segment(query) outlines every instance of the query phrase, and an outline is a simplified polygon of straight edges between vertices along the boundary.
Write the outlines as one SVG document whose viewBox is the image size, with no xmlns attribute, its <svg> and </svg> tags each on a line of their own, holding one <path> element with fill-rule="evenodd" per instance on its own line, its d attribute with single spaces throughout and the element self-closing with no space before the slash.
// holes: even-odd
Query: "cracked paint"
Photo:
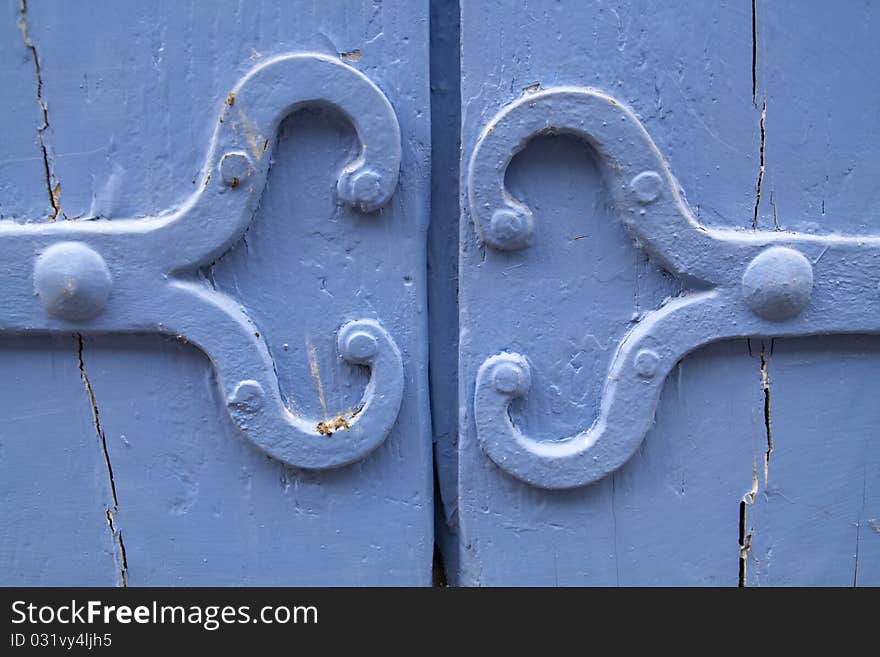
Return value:
<svg viewBox="0 0 880 657">
<path fill-rule="evenodd" d="M 753 214 L 752 229 L 758 229 L 758 217 L 761 201 L 765 170 L 765 155 L 766 133 L 766 128 L 765 124 L 767 103 L 765 98 L 762 105 L 760 123 L 759 169 L 756 187 L 756 197 Z"/>
<path fill-rule="evenodd" d="M 859 513 L 859 517 L 856 523 L 856 542 L 854 560 L 853 587 L 859 587 L 859 563 L 861 547 L 861 533 L 862 517 L 864 516 L 867 497 L 867 466 L 863 470 L 863 481 L 861 503 L 861 507 Z M 870 524 L 876 521 L 869 521 Z"/>
<path fill-rule="evenodd" d="M 743 587 L 747 586 L 748 559 L 751 553 L 752 542 L 755 534 L 755 527 L 748 524 L 748 508 L 754 505 L 759 489 L 757 458 L 753 465 L 752 481 L 751 487 L 741 499 L 739 507 L 739 569 L 738 586 Z M 767 490 L 771 458 L 775 448 L 772 430 L 771 409 L 771 382 L 768 363 L 773 350 L 773 344 L 771 340 L 769 351 L 762 340 L 759 354 L 760 362 L 760 379 L 763 396 L 762 415 L 764 422 L 766 445 L 763 456 L 763 470 L 764 490 Z M 748 341 L 749 354 L 752 355 L 751 341 Z"/>
<path fill-rule="evenodd" d="M 747 508 L 753 505 L 757 496 L 758 488 L 757 461 L 754 462 L 751 487 L 741 499 L 739 506 L 739 564 L 738 587 L 745 587 L 747 584 L 747 574 L 748 558 L 750 553 L 752 540 L 754 533 L 754 527 L 748 527 Z"/>
<path fill-rule="evenodd" d="M 764 400 L 763 413 L 767 445 L 764 458 L 764 486 L 767 487 L 770 461 L 774 448 L 771 417 L 771 401 L 770 378 L 768 370 L 768 362 L 769 354 L 765 351 L 763 341 L 760 356 L 761 370 L 761 383 L 764 396 Z M 770 354 L 772 354 L 772 341 L 771 346 Z"/>
<path fill-rule="evenodd" d="M 25 46 L 30 50 L 34 63 L 36 82 L 36 96 L 41 111 L 42 123 L 37 129 L 37 140 L 41 151 L 46 185 L 49 200 L 53 213 L 47 218 L 53 222 L 60 216 L 66 218 L 62 212 L 60 199 L 61 189 L 60 182 L 56 179 L 50 161 L 49 152 L 44 134 L 49 128 L 48 108 L 43 98 L 43 84 L 41 67 L 38 53 L 36 47 L 29 36 L 27 18 L 27 0 L 21 0 L 19 16 L 19 29 Z"/>
<path fill-rule="evenodd" d="M 120 572 L 121 585 L 127 588 L 128 565 L 126 552 L 122 534 L 116 523 L 116 516 L 119 506 L 116 485 L 105 433 L 100 420 L 100 414 L 95 395 L 84 363 L 84 342 L 82 334 L 76 332 L 78 363 L 80 374 L 91 408 L 95 430 L 100 441 L 108 476 L 112 501 L 112 506 L 105 509 L 107 522 L 118 551 L 118 561 Z"/>
</svg>

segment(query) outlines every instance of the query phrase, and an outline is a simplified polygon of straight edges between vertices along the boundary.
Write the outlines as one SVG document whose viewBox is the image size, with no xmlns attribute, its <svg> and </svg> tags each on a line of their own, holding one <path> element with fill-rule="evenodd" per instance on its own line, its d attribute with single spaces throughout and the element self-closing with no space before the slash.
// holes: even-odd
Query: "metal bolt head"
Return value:
<svg viewBox="0 0 880 657">
<path fill-rule="evenodd" d="M 220 163 L 220 167 L 221 179 L 226 186 L 235 189 L 244 183 L 252 173 L 252 168 L 250 160 L 246 154 L 242 152 L 231 152 L 224 155 Z"/>
<path fill-rule="evenodd" d="M 383 181 L 380 174 L 370 169 L 347 171 L 340 177 L 337 188 L 338 197 L 340 202 L 358 209 L 363 212 L 372 212 L 380 208 L 387 200 L 383 185 Z"/>
<path fill-rule="evenodd" d="M 495 390 L 503 394 L 513 396 L 524 395 L 530 384 L 530 377 L 529 373 L 520 363 L 508 361 L 504 361 L 497 364 L 492 371 L 492 383 Z"/>
<path fill-rule="evenodd" d="M 366 362 L 378 354 L 378 341 L 374 336 L 364 331 L 354 331 L 347 336 L 345 347 L 346 354 L 355 362 Z"/>
<path fill-rule="evenodd" d="M 633 178 L 630 184 L 630 187 L 638 202 L 643 205 L 651 204 L 658 200 L 662 194 L 663 186 L 663 182 L 661 176 L 657 172 L 651 171 L 644 171 Z"/>
<path fill-rule="evenodd" d="M 382 347 L 382 330 L 375 321 L 365 319 L 349 322 L 343 325 L 337 334 L 337 349 L 342 358 L 351 363 L 363 365 L 370 364 L 377 358 Z"/>
<path fill-rule="evenodd" d="M 101 313 L 106 306 L 112 286 L 112 278 L 108 267 L 102 256 L 86 244 L 78 242 L 62 242 L 50 246 L 36 259 L 34 267 L 34 290 L 50 316 L 72 321 L 89 320 Z"/>
<path fill-rule="evenodd" d="M 352 185 L 354 197 L 361 206 L 367 206 L 372 207 L 378 204 L 382 199 L 381 178 L 378 173 L 370 170 L 365 170 L 354 175 L 352 179 Z"/>
<path fill-rule="evenodd" d="M 653 378 L 656 374 L 659 368 L 660 358 L 658 354 L 651 350 L 645 349 L 638 352 L 635 357 L 634 363 L 636 371 L 642 378 Z"/>
<path fill-rule="evenodd" d="M 810 301 L 813 285 L 813 266 L 806 257 L 796 250 L 784 247 L 770 247 L 755 257 L 745 270 L 742 280 L 741 291 L 746 304 L 756 315 L 771 321 L 783 321 L 797 316 Z"/>
<path fill-rule="evenodd" d="M 505 208 L 494 211 L 487 232 L 486 241 L 495 248 L 502 250 L 516 250 L 524 248 L 530 243 L 533 233 L 533 221 L 530 215 L 511 209 Z"/>
</svg>

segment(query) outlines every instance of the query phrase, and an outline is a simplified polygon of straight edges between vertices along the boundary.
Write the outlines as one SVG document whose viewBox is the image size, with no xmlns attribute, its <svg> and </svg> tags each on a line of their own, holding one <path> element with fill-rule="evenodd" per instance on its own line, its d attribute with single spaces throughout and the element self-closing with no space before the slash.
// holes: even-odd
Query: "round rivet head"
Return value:
<svg viewBox="0 0 880 657">
<path fill-rule="evenodd" d="M 227 186 L 234 189 L 243 184 L 251 174 L 252 168 L 250 160 L 246 154 L 241 152 L 231 152 L 224 155 L 220 163 L 220 170 L 223 183 Z"/>
<path fill-rule="evenodd" d="M 364 169 L 346 172 L 340 177 L 337 187 L 337 191 L 340 202 L 357 208 L 363 212 L 372 212 L 379 209 L 387 200 L 383 187 L 383 182 L 380 174 L 370 169 Z"/>
<path fill-rule="evenodd" d="M 364 362 L 368 361 L 378 353 L 378 341 L 374 336 L 364 331 L 354 331 L 347 336 L 344 350 L 347 356 L 354 362 Z"/>
<path fill-rule="evenodd" d="M 646 205 L 654 202 L 658 200 L 662 194 L 663 184 L 661 176 L 657 172 L 651 171 L 644 171 L 633 178 L 630 184 L 630 187 L 639 203 Z"/>
<path fill-rule="evenodd" d="M 660 358 L 658 354 L 654 351 L 645 349 L 638 352 L 635 357 L 634 363 L 637 373 L 644 378 L 653 378 L 656 374 L 659 368 Z"/>
<path fill-rule="evenodd" d="M 746 269 L 742 279 L 742 295 L 748 307 L 757 315 L 770 321 L 783 321 L 797 316 L 810 301 L 813 285 L 813 269 L 808 259 L 798 251 L 784 247 L 771 247 L 755 257 Z"/>
<path fill-rule="evenodd" d="M 112 277 L 105 261 L 94 249 L 80 242 L 62 242 L 50 246 L 36 259 L 34 269 L 34 281 L 35 291 L 50 316 L 72 321 L 86 320 L 97 316 L 106 306 L 112 286 Z"/>
<path fill-rule="evenodd" d="M 342 358 L 351 363 L 363 365 L 371 364 L 379 354 L 381 347 L 380 340 L 383 332 L 376 322 L 369 320 L 358 320 L 344 324 L 337 334 L 337 349 Z"/>
<path fill-rule="evenodd" d="M 486 241 L 495 248 L 502 250 L 516 250 L 524 248 L 530 243 L 533 233 L 533 221 L 531 216 L 512 209 L 498 209 L 493 214 L 487 232 Z"/>
<path fill-rule="evenodd" d="M 492 372 L 492 384 L 495 390 L 500 393 L 512 396 L 524 395 L 529 386 L 530 382 L 530 375 L 527 369 L 518 363 L 512 362 L 501 362 L 496 365 Z"/>
<path fill-rule="evenodd" d="M 352 179 L 352 186 L 354 198 L 360 205 L 373 206 L 379 203 L 382 199 L 381 178 L 378 173 L 370 170 L 365 170 L 354 175 Z"/>
</svg>

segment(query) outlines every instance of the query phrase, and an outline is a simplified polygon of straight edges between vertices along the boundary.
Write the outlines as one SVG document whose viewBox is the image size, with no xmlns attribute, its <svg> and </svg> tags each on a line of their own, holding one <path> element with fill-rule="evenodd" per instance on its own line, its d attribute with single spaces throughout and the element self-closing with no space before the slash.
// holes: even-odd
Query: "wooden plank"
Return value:
<svg viewBox="0 0 880 657">
<path fill-rule="evenodd" d="M 748 571 L 749 585 L 806 585 L 839 586 L 872 585 L 877 583 L 878 535 L 876 518 L 878 514 L 877 479 L 880 472 L 880 448 L 877 444 L 877 429 L 880 413 L 875 402 L 876 390 L 858 383 L 875 379 L 880 346 L 875 338 L 849 337 L 777 341 L 768 361 L 772 450 L 769 455 L 765 477 L 761 475 L 755 503 L 749 510 L 749 531 L 752 535 Z"/>
<path fill-rule="evenodd" d="M 0 561 L 3 565 L 1 580 L 4 585 L 42 586 L 53 585 L 109 586 L 119 581 L 122 566 L 116 543 L 109 529 L 107 511 L 112 505 L 110 478 L 101 442 L 96 435 L 92 408 L 82 382 L 75 336 L 57 336 L 50 338 L 6 338 L 0 345 L 0 360 L 5 375 L 0 379 L 0 397 L 3 401 L 3 421 L 0 425 L 0 461 L 3 465 L 3 475 L 0 479 L 0 522 L 4 529 L 0 538 Z"/>
<path fill-rule="evenodd" d="M 335 331 L 352 317 L 378 317 L 394 336 L 404 354 L 406 389 L 398 422 L 385 444 L 360 464 L 319 475 L 283 467 L 253 448 L 227 419 L 209 362 L 193 347 L 155 336 L 85 336 L 83 358 L 113 469 L 118 505 L 98 491 L 71 498 L 68 516 L 47 529 L 45 551 L 58 562 L 81 563 L 63 538 L 73 524 L 101 521 L 101 545 L 113 548 L 101 563 L 71 569 L 69 583 L 89 583 L 100 576 L 121 584 L 119 538 L 125 547 L 128 584 L 425 584 L 430 582 L 433 541 L 431 450 L 427 390 L 425 239 L 428 221 L 429 117 L 426 6 L 264 2 L 156 5 L 98 2 L 87 12 L 68 4 L 34 3 L 26 8 L 29 36 L 40 55 L 42 91 L 50 116 L 53 175 L 61 182 L 61 218 L 142 216 L 175 207 L 191 190 L 219 109 L 235 82 L 258 62 L 278 53 L 310 51 L 341 58 L 373 78 L 395 106 L 405 144 L 400 184 L 390 207 L 367 217 L 335 205 L 334 187 L 339 168 L 357 142 L 346 118 L 310 109 L 286 121 L 261 208 L 243 242 L 204 275 L 205 281 L 239 299 L 263 332 L 278 368 L 283 393 L 295 410 L 319 418 L 324 413 L 347 409 L 361 397 L 367 373 L 342 362 L 335 351 Z M 73 390 L 57 403 L 84 422 L 59 427 L 57 416 L 29 420 L 26 436 L 69 435 L 70 449 L 100 445 L 77 368 Z M 13 382 L 35 367 L 45 375 L 25 378 L 19 396 L 42 400 L 53 381 L 46 357 L 33 349 L 21 353 L 4 349 L 6 377 Z M 21 473 L 57 495 L 63 490 L 36 459 Z M 45 184 L 30 172 L 27 203 L 15 207 L 25 209 L 46 204 Z M 12 538 L 7 554 L 19 554 L 29 537 L 24 533 Z M 10 500 L 35 513 L 24 488 Z M 68 358 L 76 366 L 76 343 L 67 339 Z M 115 520 L 111 531 L 104 516 L 109 508 Z"/>
<path fill-rule="evenodd" d="M 875 574 L 873 533 L 866 532 L 875 514 L 871 473 L 876 422 L 870 410 L 852 411 L 873 388 L 864 384 L 874 363 L 872 338 L 792 341 L 770 353 L 770 343 L 743 340 L 705 348 L 687 357 L 664 387 L 655 425 L 638 454 L 611 478 L 577 492 L 538 492 L 501 473 L 475 445 L 471 401 L 473 380 L 482 359 L 504 349 L 525 352 L 533 365 L 529 400 L 513 407 L 512 418 L 530 435 L 550 441 L 584 428 L 594 417 L 608 357 L 631 315 L 654 307 L 676 287 L 638 256 L 603 198 L 602 185 L 588 151 L 564 138 L 538 138 L 510 164 L 507 188 L 541 216 L 533 246 L 517 256 L 480 249 L 465 205 L 461 232 L 460 479 L 461 581 L 467 584 L 553 583 L 620 584 L 852 583 L 858 543 L 861 584 Z M 636 3 L 549 3 L 540 1 L 487 7 L 484 3 L 462 2 L 462 160 L 467 163 L 477 135 L 500 108 L 540 85 L 595 86 L 632 106 L 669 162 L 702 223 L 741 228 L 870 231 L 867 208 L 877 205 L 865 147 L 854 143 L 852 125 L 874 106 L 874 90 L 855 83 L 857 67 L 839 77 L 850 43 L 838 36 L 835 21 L 814 19 L 827 9 L 746 3 L 646 6 Z M 787 512 L 764 483 L 764 461 L 773 437 L 769 482 L 801 500 L 819 496 L 829 486 L 826 512 L 831 515 L 828 528 L 816 525 L 807 512 Z M 855 33 L 856 59 L 872 58 L 876 44 L 867 45 L 875 13 L 870 7 L 849 7 L 839 34 Z M 839 220 L 820 217 L 828 177 L 854 187 L 853 201 L 834 191 Z M 839 459 L 832 466 L 822 437 L 834 423 L 842 430 L 832 449 Z M 823 47 L 799 60 L 797 53 L 815 47 L 808 34 L 821 28 Z M 817 96 L 813 72 L 840 93 Z M 851 400 L 848 414 L 812 399 Z M 865 135 L 876 136 L 876 112 L 865 118 Z M 794 409 L 805 404 L 815 406 L 809 422 Z M 826 468 L 831 479 L 821 484 L 815 468 Z M 765 408 L 765 388 L 772 386 L 772 404 Z M 848 366 L 859 355 L 863 369 Z M 851 102 L 838 110 L 841 95 Z M 830 394 L 829 381 L 842 381 Z"/>
<path fill-rule="evenodd" d="M 874 336 L 776 340 L 765 349 L 766 384 L 770 394 L 767 414 L 773 445 L 765 478 L 761 476 L 747 531 L 752 534 L 747 581 L 748 585 L 876 585 L 878 581 L 878 533 L 871 522 L 880 514 L 876 485 L 878 470 L 878 410 L 875 403 L 879 340 Z M 821 3 L 758 3 L 756 7 L 756 99 L 764 114 L 764 173 L 758 219 L 762 227 L 817 233 L 877 234 L 880 229 L 874 152 L 880 136 L 880 82 L 864 73 L 880 58 L 880 43 L 876 37 L 880 16 L 870 3 L 832 6 Z"/>
</svg>

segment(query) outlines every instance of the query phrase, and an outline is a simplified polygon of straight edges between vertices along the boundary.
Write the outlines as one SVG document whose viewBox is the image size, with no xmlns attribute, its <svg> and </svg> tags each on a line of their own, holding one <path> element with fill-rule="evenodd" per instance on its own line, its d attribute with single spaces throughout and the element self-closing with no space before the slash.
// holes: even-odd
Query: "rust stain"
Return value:
<svg viewBox="0 0 880 657">
<path fill-rule="evenodd" d="M 355 411 L 348 411 L 331 419 L 317 423 L 316 427 L 317 433 L 330 437 L 337 431 L 350 429 L 350 422 L 361 412 L 357 410 Z"/>
<path fill-rule="evenodd" d="M 358 49 L 354 50 L 340 53 L 340 57 L 344 60 L 352 62 L 356 62 L 360 61 L 362 57 L 362 52 Z"/>
<path fill-rule="evenodd" d="M 313 378 L 325 421 L 328 421 L 328 412 L 317 359 L 317 354 L 314 345 L 308 335 L 305 340 L 312 378 Z"/>
<path fill-rule="evenodd" d="M 230 92 L 225 101 L 227 105 L 231 107 L 235 104 L 236 97 L 236 93 L 234 91 Z"/>
<path fill-rule="evenodd" d="M 362 409 L 349 410 L 330 418 L 329 415 L 318 363 L 316 350 L 309 336 L 306 336 L 305 342 L 309 361 L 311 374 L 315 384 L 324 419 L 316 424 L 315 429 L 319 434 L 329 437 L 338 431 L 350 429 L 351 421 L 360 413 Z"/>
<path fill-rule="evenodd" d="M 523 95 L 533 94 L 541 89 L 541 82 L 537 82 L 523 88 L 522 91 Z"/>
</svg>

